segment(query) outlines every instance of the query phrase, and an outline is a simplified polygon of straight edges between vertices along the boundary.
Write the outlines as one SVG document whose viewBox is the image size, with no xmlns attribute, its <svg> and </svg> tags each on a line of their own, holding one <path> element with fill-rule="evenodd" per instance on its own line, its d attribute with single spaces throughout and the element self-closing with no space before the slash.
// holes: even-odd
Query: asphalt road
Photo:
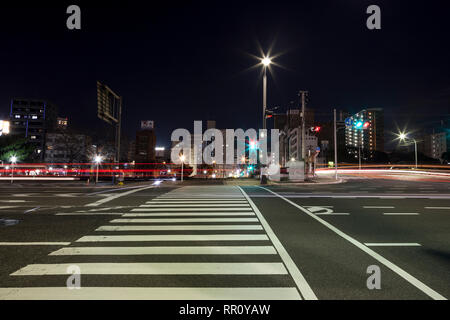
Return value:
<svg viewBox="0 0 450 320">
<path fill-rule="evenodd" d="M 371 179 L 359 177 L 341 184 L 319 185 L 260 186 L 193 185 L 165 182 L 160 185 L 147 184 L 131 185 L 121 188 L 87 186 L 82 184 L 0 185 L 0 299 L 269 299 L 295 300 L 300 299 L 442 299 L 450 297 L 450 186 L 448 182 Z M 75 265 L 80 271 L 81 290 L 67 290 L 67 282 Z M 368 289 L 368 269 L 378 267 L 380 289 Z M 68 285 L 78 285 L 75 280 Z"/>
</svg>

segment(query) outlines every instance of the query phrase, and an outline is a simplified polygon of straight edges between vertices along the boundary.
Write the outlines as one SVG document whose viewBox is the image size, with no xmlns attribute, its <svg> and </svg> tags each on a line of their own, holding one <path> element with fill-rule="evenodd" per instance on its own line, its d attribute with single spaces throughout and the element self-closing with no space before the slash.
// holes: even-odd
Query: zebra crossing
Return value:
<svg viewBox="0 0 450 320">
<path fill-rule="evenodd" d="M 55 250 L 43 259 L 42 263 L 30 264 L 10 274 L 12 282 L 23 283 L 24 278 L 29 278 L 33 286 L 0 288 L 0 299 L 111 299 L 232 300 L 246 299 L 283 300 L 316 299 L 315 295 L 253 202 L 238 186 L 186 186 L 169 192 L 142 204 L 98 227 L 91 233 L 83 236 L 68 246 Z M 79 267 L 81 278 L 80 289 L 69 290 L 66 286 L 66 280 L 72 274 L 67 271 L 73 266 Z"/>
</svg>

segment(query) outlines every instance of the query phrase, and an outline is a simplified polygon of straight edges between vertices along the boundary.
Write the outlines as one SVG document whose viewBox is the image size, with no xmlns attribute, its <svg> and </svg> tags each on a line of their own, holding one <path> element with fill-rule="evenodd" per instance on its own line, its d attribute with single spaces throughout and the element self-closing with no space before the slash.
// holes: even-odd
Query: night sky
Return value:
<svg viewBox="0 0 450 320">
<path fill-rule="evenodd" d="M 158 144 L 168 146 L 172 130 L 180 127 L 192 130 L 194 120 L 216 120 L 219 128 L 239 128 L 260 127 L 262 102 L 261 68 L 250 68 L 259 62 L 255 57 L 270 49 L 273 55 L 281 54 L 273 61 L 280 65 L 273 68 L 268 80 L 268 107 L 279 106 L 283 112 L 291 100 L 298 106 L 297 92 L 302 88 L 310 92 L 309 107 L 314 108 L 321 118 L 330 119 L 333 108 L 356 112 L 363 108 L 380 107 L 386 109 L 386 131 L 396 131 L 395 126 L 417 129 L 419 124 L 430 126 L 450 115 L 450 6 L 444 1 L 366 1 L 356 0 L 269 2 L 232 1 L 184 2 L 162 1 L 155 3 L 130 0 L 115 4 L 93 1 L 60 1 L 54 5 L 41 1 L 33 3 L 15 1 L 13 7 L 0 6 L 0 114 L 8 115 L 10 99 L 16 97 L 48 99 L 58 105 L 61 116 L 68 116 L 72 125 L 81 129 L 98 125 L 96 105 L 96 79 L 104 82 L 124 98 L 123 126 L 130 138 L 134 135 L 140 120 L 155 120 Z M 66 29 L 66 7 L 71 4 L 79 4 L 82 11 L 82 27 L 80 31 Z M 382 29 L 371 31 L 366 28 L 366 7 L 374 3 L 381 7 Z"/>
</svg>

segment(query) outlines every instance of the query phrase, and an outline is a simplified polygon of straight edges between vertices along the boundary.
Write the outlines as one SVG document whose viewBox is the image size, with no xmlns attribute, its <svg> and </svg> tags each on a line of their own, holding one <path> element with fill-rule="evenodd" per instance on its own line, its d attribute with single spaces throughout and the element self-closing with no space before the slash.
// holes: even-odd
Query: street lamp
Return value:
<svg viewBox="0 0 450 320">
<path fill-rule="evenodd" d="M 184 167 L 184 163 L 185 157 L 183 153 L 180 157 L 181 163 L 181 180 L 183 183 L 183 177 L 184 173 L 183 175 Z"/>
<path fill-rule="evenodd" d="M 416 139 L 412 138 L 410 139 L 414 142 L 415 148 L 415 169 L 417 169 L 418 165 L 417 147 L 417 143 Z M 405 141 L 406 143 L 407 138 L 407 134 L 405 133 L 400 133 L 399 136 L 400 141 Z"/>
<path fill-rule="evenodd" d="M 17 157 L 15 156 L 11 156 L 10 160 L 11 166 L 11 185 L 13 182 L 13 178 L 14 176 L 13 177 L 14 171 L 14 163 L 15 165 L 17 161 Z"/>
<path fill-rule="evenodd" d="M 272 62 L 270 58 L 269 57 L 265 57 L 261 59 L 261 63 L 263 66 L 263 129 L 266 129 L 266 118 L 267 98 L 267 68 Z"/>
<path fill-rule="evenodd" d="M 96 185 L 98 182 L 98 177 L 99 169 L 99 165 L 102 160 L 102 157 L 100 155 L 96 155 L 94 159 L 94 160 L 96 164 Z"/>
</svg>

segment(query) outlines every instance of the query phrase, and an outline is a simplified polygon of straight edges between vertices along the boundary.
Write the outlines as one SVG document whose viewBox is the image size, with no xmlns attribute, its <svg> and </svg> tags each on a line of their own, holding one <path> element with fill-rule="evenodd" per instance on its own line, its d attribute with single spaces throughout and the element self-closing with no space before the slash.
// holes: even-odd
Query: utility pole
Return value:
<svg viewBox="0 0 450 320">
<path fill-rule="evenodd" d="M 337 163 L 337 134 L 336 117 L 336 109 L 334 109 L 334 153 L 335 171 L 335 180 L 338 180 Z"/>
<path fill-rule="evenodd" d="M 361 146 L 359 143 L 358 148 L 359 162 L 359 170 L 361 170 Z"/>
<path fill-rule="evenodd" d="M 302 159 L 304 162 L 305 156 L 305 131 L 305 107 L 306 103 L 305 99 L 307 94 L 308 94 L 308 91 L 300 90 L 299 93 L 300 96 L 301 94 L 301 101 L 302 109 L 301 113 L 302 117 L 301 130 L 301 138 L 302 144 L 301 153 Z"/>
<path fill-rule="evenodd" d="M 263 77 L 263 129 L 266 129 L 266 118 L 267 100 L 267 74 L 266 70 L 267 68 L 268 67 L 264 66 Z"/>
</svg>

